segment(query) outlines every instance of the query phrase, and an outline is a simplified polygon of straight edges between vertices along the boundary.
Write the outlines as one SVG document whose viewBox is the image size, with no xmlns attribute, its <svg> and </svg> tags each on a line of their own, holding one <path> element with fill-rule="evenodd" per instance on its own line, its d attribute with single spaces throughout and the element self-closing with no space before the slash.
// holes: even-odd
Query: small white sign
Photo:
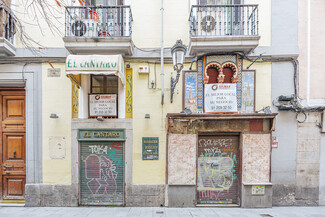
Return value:
<svg viewBox="0 0 325 217">
<path fill-rule="evenodd" d="M 236 85 L 237 84 L 231 84 L 227 83 L 223 84 L 214 83 L 216 84 L 205 84 L 204 87 L 205 87 L 204 91 L 204 106 L 205 112 L 210 113 L 221 113 L 225 112 L 236 113 L 237 111 Z"/>
<path fill-rule="evenodd" d="M 263 185 L 257 186 L 253 185 L 252 188 L 252 195 L 264 195 L 265 193 L 265 186 Z"/>
<path fill-rule="evenodd" d="M 95 95 L 89 95 L 89 107 L 90 117 L 95 117 L 99 116 L 108 117 L 116 117 L 117 115 L 117 110 L 116 112 L 117 104 L 117 95 L 115 94 L 99 94 Z"/>
</svg>

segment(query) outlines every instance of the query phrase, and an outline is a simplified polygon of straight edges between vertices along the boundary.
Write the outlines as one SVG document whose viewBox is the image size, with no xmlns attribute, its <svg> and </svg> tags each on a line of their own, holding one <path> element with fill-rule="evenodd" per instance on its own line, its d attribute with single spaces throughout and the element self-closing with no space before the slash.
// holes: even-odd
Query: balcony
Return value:
<svg viewBox="0 0 325 217">
<path fill-rule="evenodd" d="M 131 36 L 132 32 L 132 28 L 131 24 L 132 20 L 132 15 L 130 6 L 103 6 L 99 7 L 66 7 L 65 20 L 65 34 L 64 41 L 66 49 L 72 54 L 113 54 L 132 55 Z"/>
<path fill-rule="evenodd" d="M 16 50 L 14 44 L 14 35 L 16 32 L 15 21 L 16 21 L 11 11 L 8 10 L 2 7 L 0 7 L 0 56 L 14 56 L 16 52 Z"/>
<path fill-rule="evenodd" d="M 190 19 L 189 17 L 190 25 L 190 44 L 189 49 L 190 55 L 194 55 L 198 56 L 210 53 L 219 53 L 242 52 L 246 54 L 249 53 L 258 46 L 260 35 L 259 37 L 258 5 L 208 5 L 202 6 L 194 5 L 191 9 Z"/>
</svg>

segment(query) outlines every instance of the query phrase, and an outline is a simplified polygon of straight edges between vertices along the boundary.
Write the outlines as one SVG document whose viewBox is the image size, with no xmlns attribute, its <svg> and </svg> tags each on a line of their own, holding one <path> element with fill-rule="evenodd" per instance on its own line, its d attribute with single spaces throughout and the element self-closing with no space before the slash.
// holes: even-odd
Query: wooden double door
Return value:
<svg viewBox="0 0 325 217">
<path fill-rule="evenodd" d="M 20 200 L 24 199 L 26 176 L 26 109 L 25 90 L 0 90 L 0 200 Z"/>
</svg>

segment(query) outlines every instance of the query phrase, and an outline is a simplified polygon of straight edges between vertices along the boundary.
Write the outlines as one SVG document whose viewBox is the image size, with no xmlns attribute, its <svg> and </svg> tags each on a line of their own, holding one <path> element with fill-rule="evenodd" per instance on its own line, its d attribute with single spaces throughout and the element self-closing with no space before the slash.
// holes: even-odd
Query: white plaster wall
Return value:
<svg viewBox="0 0 325 217">
<path fill-rule="evenodd" d="M 311 4 L 310 19 L 310 33 L 311 31 L 310 40 L 310 54 L 311 52 L 310 61 L 311 59 L 310 66 L 310 99 L 323 99 L 325 96 L 325 87 L 324 83 L 325 79 L 325 73 L 323 73 L 323 67 L 321 63 L 325 57 L 324 51 L 325 47 L 325 40 L 324 36 L 325 34 L 324 21 L 325 1 L 321 0 L 310 0 Z M 307 1 L 298 1 L 299 9 L 299 48 L 300 52 L 299 59 L 299 96 L 305 99 L 307 96 L 307 58 L 308 32 L 307 5 Z"/>
<path fill-rule="evenodd" d="M 31 44 L 37 48 L 42 45 L 46 47 L 64 47 L 64 43 L 62 39 L 65 33 L 65 11 L 63 4 L 60 8 L 55 1 L 47 1 L 51 6 L 52 11 L 56 18 L 49 18 L 53 24 L 52 31 L 39 13 L 38 15 L 39 24 L 43 27 L 39 28 L 33 14 L 31 14 L 31 9 L 26 10 L 28 1 L 22 0 L 16 0 L 14 8 L 15 13 L 19 19 L 23 21 L 24 30 L 34 42 Z M 132 26 L 132 39 L 137 47 L 144 48 L 159 48 L 161 43 L 161 1 L 134 0 L 125 2 L 131 6 L 133 19 Z M 189 25 L 190 7 L 193 2 L 192 0 L 164 0 L 164 47 L 172 47 L 177 40 L 181 38 L 184 44 L 189 44 Z M 260 46 L 270 46 L 271 42 L 271 0 L 246 0 L 244 4 L 259 4 L 259 32 L 261 36 L 260 42 Z M 16 38 L 16 46 L 21 47 L 25 46 L 20 41 L 18 35 Z M 71 0 L 65 0 L 64 5 L 71 5 Z M 50 11 L 47 15 L 51 16 Z"/>
</svg>

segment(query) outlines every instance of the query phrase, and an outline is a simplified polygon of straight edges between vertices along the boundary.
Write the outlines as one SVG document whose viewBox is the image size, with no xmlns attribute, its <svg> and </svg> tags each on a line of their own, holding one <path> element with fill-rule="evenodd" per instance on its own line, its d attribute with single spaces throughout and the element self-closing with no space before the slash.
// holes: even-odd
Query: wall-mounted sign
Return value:
<svg viewBox="0 0 325 217">
<path fill-rule="evenodd" d="M 204 87 L 204 106 L 205 112 L 210 113 L 217 113 L 230 112 L 234 113 L 237 112 L 237 107 L 236 88 L 236 84 L 223 83 L 217 84 L 219 83 L 216 83 L 212 84 L 205 84 Z"/>
<path fill-rule="evenodd" d="M 273 149 L 278 148 L 278 141 L 276 137 L 272 137 L 272 147 Z"/>
<path fill-rule="evenodd" d="M 254 113 L 255 111 L 255 71 L 251 71 L 243 70 L 242 73 L 242 83 L 241 87 L 242 95 L 242 101 L 241 112 L 244 113 Z"/>
<path fill-rule="evenodd" d="M 68 55 L 66 62 L 66 73 L 75 75 L 80 74 L 93 74 L 97 75 L 101 74 L 108 75 L 116 75 L 120 77 L 122 84 L 125 84 L 125 76 L 124 61 L 122 55 Z"/>
<path fill-rule="evenodd" d="M 92 117 L 96 117 L 100 116 L 105 117 L 116 117 L 117 115 L 117 95 L 115 94 L 92 94 L 90 95 L 89 96 L 89 116 Z"/>
<path fill-rule="evenodd" d="M 159 138 L 157 137 L 143 137 L 142 140 L 142 159 L 145 160 L 158 160 L 159 158 Z"/>
<path fill-rule="evenodd" d="M 257 186 L 253 185 L 252 188 L 252 195 L 264 195 L 265 193 L 265 186 L 263 185 Z"/>
<path fill-rule="evenodd" d="M 78 140 L 81 141 L 91 141 L 95 140 L 102 141 L 124 141 L 125 139 L 125 133 L 124 129 L 80 129 L 78 132 Z"/>
<path fill-rule="evenodd" d="M 47 77 L 60 77 L 61 75 L 61 69 L 59 68 L 54 68 L 56 69 L 50 68 L 49 68 L 47 73 Z"/>
</svg>

